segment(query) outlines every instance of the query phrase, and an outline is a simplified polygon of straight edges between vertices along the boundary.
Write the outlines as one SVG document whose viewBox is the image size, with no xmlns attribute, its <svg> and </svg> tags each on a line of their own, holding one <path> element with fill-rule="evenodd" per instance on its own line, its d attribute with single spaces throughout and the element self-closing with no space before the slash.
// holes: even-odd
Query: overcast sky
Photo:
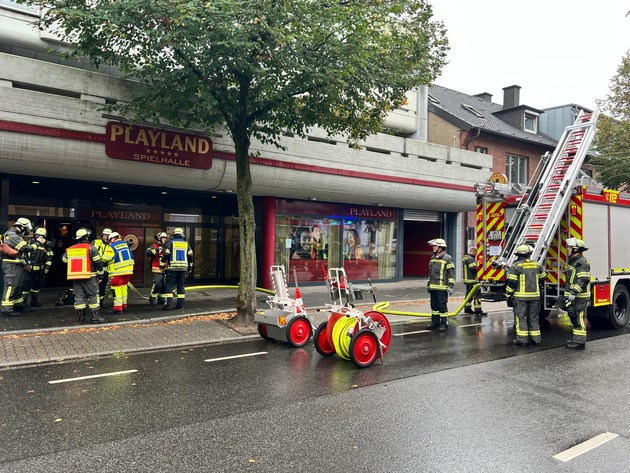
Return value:
<svg viewBox="0 0 630 473">
<path fill-rule="evenodd" d="M 594 109 L 596 99 L 604 99 L 610 91 L 610 80 L 615 75 L 625 53 L 630 47 L 630 6 L 630 0 L 529 0 L 525 2 L 515 2 L 508 0 L 429 0 L 434 9 L 434 19 L 443 21 L 446 27 L 451 49 L 448 57 L 449 63 L 434 83 L 471 95 L 487 92 L 493 95 L 492 102 L 503 104 L 503 88 L 512 85 L 521 86 L 519 103 L 540 109 L 572 103 Z"/>
</svg>

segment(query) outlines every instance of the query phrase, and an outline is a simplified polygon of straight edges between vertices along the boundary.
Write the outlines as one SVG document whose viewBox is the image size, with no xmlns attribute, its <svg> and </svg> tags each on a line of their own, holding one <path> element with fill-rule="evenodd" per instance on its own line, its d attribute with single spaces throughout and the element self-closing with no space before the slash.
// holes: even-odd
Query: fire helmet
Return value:
<svg viewBox="0 0 630 473">
<path fill-rule="evenodd" d="M 109 228 L 104 228 L 101 233 L 102 236 L 110 236 L 112 234 L 112 230 Z"/>
<path fill-rule="evenodd" d="M 74 238 L 76 240 L 87 240 L 92 233 L 89 229 L 82 227 L 76 231 Z"/>
<path fill-rule="evenodd" d="M 109 236 L 110 240 L 112 239 L 119 238 L 122 236 L 117 232 L 111 232 L 111 234 Z"/>
<path fill-rule="evenodd" d="M 445 249 L 447 248 L 447 245 L 444 239 L 438 238 L 436 239 L 435 239 L 428 241 L 428 244 L 432 246 L 437 246 L 442 248 Z"/>
<path fill-rule="evenodd" d="M 533 252 L 533 248 L 529 245 L 525 244 L 518 245 L 515 251 L 515 254 L 520 255 L 529 255 Z"/>
<path fill-rule="evenodd" d="M 18 218 L 14 224 L 15 227 L 19 227 L 21 229 L 21 233 L 24 235 L 28 235 L 31 230 L 33 229 L 31 221 L 27 218 L 21 217 L 23 218 Z"/>
<path fill-rule="evenodd" d="M 35 236 L 43 236 L 44 238 L 47 236 L 47 232 L 45 227 L 39 226 L 34 231 Z"/>
<path fill-rule="evenodd" d="M 174 229 L 172 233 L 172 234 L 174 238 L 177 234 L 178 235 L 182 237 L 184 236 L 184 232 L 182 228 L 177 227 L 177 228 Z"/>
<path fill-rule="evenodd" d="M 574 238 L 571 238 L 567 239 L 567 246 L 576 248 L 579 251 L 585 251 L 589 249 L 585 246 L 585 245 L 584 241 L 580 239 Z"/>
<path fill-rule="evenodd" d="M 155 235 L 155 239 L 158 240 L 162 238 L 168 238 L 168 234 L 162 231 Z"/>
</svg>

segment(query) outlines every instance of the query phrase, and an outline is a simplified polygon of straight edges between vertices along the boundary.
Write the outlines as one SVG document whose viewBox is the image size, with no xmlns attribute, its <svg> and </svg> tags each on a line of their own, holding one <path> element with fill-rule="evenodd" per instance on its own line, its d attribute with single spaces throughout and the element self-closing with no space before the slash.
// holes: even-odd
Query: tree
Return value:
<svg viewBox="0 0 630 473">
<path fill-rule="evenodd" d="M 310 127 L 319 126 L 330 134 L 343 134 L 356 142 L 377 131 L 389 110 L 399 107 L 409 89 L 433 82 L 444 65 L 448 45 L 442 23 L 432 20 L 432 7 L 423 0 L 219 0 L 44 0 L 40 27 L 53 31 L 75 48 L 73 54 L 90 60 L 94 65 L 105 64 L 116 66 L 123 77 L 141 83 L 124 103 L 112 107 L 126 117 L 211 132 L 215 126 L 224 125 L 233 139 L 236 157 L 240 244 L 241 277 L 236 303 L 239 320 L 246 322 L 253 320 L 256 286 L 255 225 L 249 157 L 251 138 L 278 145 L 282 131 L 289 131 L 303 137 Z"/>
<path fill-rule="evenodd" d="M 601 111 L 608 114 L 602 113 L 598 121 L 597 133 L 595 139 L 595 148 L 600 155 L 591 161 L 599 175 L 598 179 L 607 187 L 614 189 L 621 189 L 628 190 L 630 186 L 630 49 L 624 56 L 615 76 L 611 80 L 610 93 L 605 100 L 598 101 L 597 103 Z"/>
</svg>

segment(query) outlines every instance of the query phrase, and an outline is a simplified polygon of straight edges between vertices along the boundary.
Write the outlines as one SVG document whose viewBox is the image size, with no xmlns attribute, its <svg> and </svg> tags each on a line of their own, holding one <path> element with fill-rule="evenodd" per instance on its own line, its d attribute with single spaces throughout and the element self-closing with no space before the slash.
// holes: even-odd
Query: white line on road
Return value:
<svg viewBox="0 0 630 473">
<path fill-rule="evenodd" d="M 79 377 L 62 379 L 49 381 L 49 384 L 55 384 L 83 380 L 95 378 L 120 375 L 139 372 L 135 369 L 131 369 L 133 370 L 129 370 L 114 372 L 106 373 L 102 374 L 85 376 Z"/>
<path fill-rule="evenodd" d="M 204 360 L 206 362 L 212 362 L 233 359 L 262 355 L 264 355 L 268 353 L 269 352 L 255 352 L 257 353 L 252 353 L 237 355 L 224 357 L 208 359 Z"/>
<path fill-rule="evenodd" d="M 432 331 L 428 330 L 419 330 L 421 331 L 416 331 L 400 333 L 393 334 L 393 336 L 397 336 L 396 337 L 400 336 L 404 336 L 414 334 L 425 333 L 429 333 Z"/>
<path fill-rule="evenodd" d="M 460 328 L 467 327 L 482 326 L 486 325 L 490 325 L 491 324 L 476 323 L 474 324 L 458 325 L 456 326 Z"/>
<path fill-rule="evenodd" d="M 599 435 L 566 450 L 554 456 L 553 458 L 566 462 L 599 446 L 613 439 L 618 437 L 618 434 L 607 432 Z"/>
</svg>

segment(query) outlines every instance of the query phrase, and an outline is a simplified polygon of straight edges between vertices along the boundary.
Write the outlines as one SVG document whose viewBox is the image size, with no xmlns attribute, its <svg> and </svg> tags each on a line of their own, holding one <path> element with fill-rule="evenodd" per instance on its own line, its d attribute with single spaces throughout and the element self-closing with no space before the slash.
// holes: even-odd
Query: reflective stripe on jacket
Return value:
<svg viewBox="0 0 630 473">
<path fill-rule="evenodd" d="M 108 272 L 110 277 L 133 274 L 134 262 L 132 253 L 127 242 L 123 240 L 118 240 L 108 245 L 103 256 L 103 261 L 108 264 Z"/>
<path fill-rule="evenodd" d="M 591 294 L 590 273 L 590 264 L 586 258 L 580 253 L 570 257 L 566 269 L 565 278 L 566 282 L 565 289 L 565 293 L 571 292 L 576 295 L 576 298 L 583 299 L 590 299 Z"/>
<path fill-rule="evenodd" d="M 193 264 L 193 252 L 189 244 L 186 240 L 177 237 L 170 240 L 166 246 L 162 260 L 162 265 L 173 271 L 187 271 L 192 270 Z"/>
<path fill-rule="evenodd" d="M 513 263 L 508 272 L 506 292 L 506 296 L 521 300 L 530 300 L 540 298 L 540 281 L 545 279 L 547 274 L 543 267 L 537 262 L 533 262 L 528 258 L 519 258 Z"/>
<path fill-rule="evenodd" d="M 453 287 L 455 282 L 455 267 L 451 256 L 444 252 L 440 253 L 441 254 L 434 253 L 429 263 L 429 274 L 428 289 L 446 291 L 449 287 Z"/>
<path fill-rule="evenodd" d="M 464 274 L 463 281 L 466 284 L 474 284 L 477 280 L 477 263 L 476 259 L 473 255 L 467 254 L 463 257 L 463 270 Z"/>
</svg>

